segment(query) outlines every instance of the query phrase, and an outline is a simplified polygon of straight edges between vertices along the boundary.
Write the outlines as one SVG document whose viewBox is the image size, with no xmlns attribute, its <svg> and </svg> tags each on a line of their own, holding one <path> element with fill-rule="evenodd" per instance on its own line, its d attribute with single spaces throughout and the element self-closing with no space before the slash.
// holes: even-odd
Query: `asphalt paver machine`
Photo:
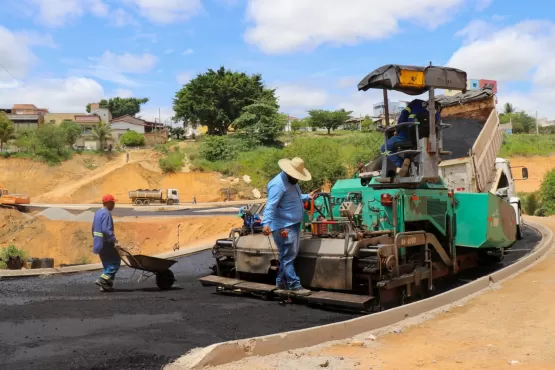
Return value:
<svg viewBox="0 0 555 370">
<path fill-rule="evenodd" d="M 411 160 L 410 170 L 400 178 L 388 157 L 392 153 L 382 153 L 381 158 L 367 165 L 357 178 L 338 180 L 329 193 L 320 193 L 308 208 L 295 267 L 303 286 L 313 291 L 310 296 L 301 298 L 311 303 L 360 309 L 385 309 L 423 297 L 433 290 L 438 280 L 482 264 L 498 263 L 502 258 L 504 249 L 512 246 L 516 239 L 516 216 L 510 204 L 491 193 L 458 193 L 448 188 L 439 175 L 440 156 L 450 154 L 443 146 L 444 131 L 450 126 L 436 121 L 435 89 L 466 90 L 467 73 L 457 69 L 434 66 L 422 67 L 395 65 L 386 65 L 368 74 L 358 85 L 358 90 L 383 89 L 385 109 L 384 142 L 401 126 L 411 130 L 411 140 L 398 146 L 395 153 Z M 214 246 L 215 274 L 199 279 L 203 285 L 216 286 L 219 291 L 255 294 L 268 298 L 276 295 L 275 274 L 279 267 L 279 256 L 273 240 L 261 234 L 231 237 L 227 242 Z M 424 128 L 421 122 L 405 122 L 389 125 L 388 89 L 414 96 L 428 93 L 429 117 Z"/>
</svg>

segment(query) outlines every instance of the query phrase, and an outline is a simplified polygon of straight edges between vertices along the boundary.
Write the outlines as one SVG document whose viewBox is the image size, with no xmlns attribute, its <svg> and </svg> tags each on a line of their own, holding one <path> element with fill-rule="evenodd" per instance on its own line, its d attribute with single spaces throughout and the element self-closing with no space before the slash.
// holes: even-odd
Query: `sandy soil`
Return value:
<svg viewBox="0 0 555 370">
<path fill-rule="evenodd" d="M 98 257 L 92 253 L 91 223 L 78 222 L 51 221 L 40 217 L 30 217 L 13 210 L 0 209 L 0 247 L 5 247 L 12 244 L 27 251 L 28 257 L 45 258 L 54 258 L 56 267 L 61 264 L 94 263 L 99 262 Z M 139 219 L 135 222 L 116 222 L 115 227 L 116 235 L 121 244 L 133 252 L 151 255 L 172 251 L 173 246 L 177 241 L 177 227 L 181 223 L 180 240 L 180 245 L 183 249 L 188 244 L 213 239 L 217 236 L 227 233 L 231 228 L 240 226 L 242 220 L 232 216 L 222 216 L 206 218 L 149 218 Z"/>
<path fill-rule="evenodd" d="M 555 255 L 553 250 L 542 262 L 501 286 L 496 286 L 469 302 L 456 304 L 433 318 L 413 326 L 397 325 L 398 331 L 391 327 L 385 334 L 367 333 L 345 341 L 325 344 L 318 347 L 301 349 L 259 358 L 251 358 L 240 362 L 213 368 L 219 370 L 258 369 L 314 369 L 318 368 L 341 369 L 437 369 L 445 370 L 456 369 L 555 369 L 555 352 L 552 338 L 555 325 L 555 310 L 553 310 Z M 555 218 L 534 219 L 555 230 Z"/>
<path fill-rule="evenodd" d="M 7 188 L 11 193 L 22 193 L 30 196 L 33 203 L 68 204 L 98 203 L 102 196 L 107 193 L 112 193 L 122 203 L 129 203 L 128 194 L 129 190 L 149 188 L 175 188 L 179 190 L 180 198 L 183 202 L 191 202 L 196 194 L 197 202 L 211 202 L 224 200 L 221 190 L 220 176 L 215 173 L 182 172 L 171 175 L 163 175 L 158 166 L 158 160 L 161 154 L 148 150 L 131 152 L 129 163 L 126 163 L 125 154 L 115 154 L 110 158 L 98 155 L 75 155 L 73 159 L 55 167 L 25 159 L 0 159 L 0 184 Z"/>
<path fill-rule="evenodd" d="M 514 157 L 509 159 L 511 166 L 524 166 L 528 168 L 529 176 L 528 180 L 522 181 L 517 181 L 516 186 L 518 192 L 533 192 L 539 190 L 542 181 L 546 173 L 555 168 L 555 157 Z M 521 174 L 520 169 L 517 168 L 513 170 L 513 175 L 517 178 L 521 178 Z"/>
</svg>

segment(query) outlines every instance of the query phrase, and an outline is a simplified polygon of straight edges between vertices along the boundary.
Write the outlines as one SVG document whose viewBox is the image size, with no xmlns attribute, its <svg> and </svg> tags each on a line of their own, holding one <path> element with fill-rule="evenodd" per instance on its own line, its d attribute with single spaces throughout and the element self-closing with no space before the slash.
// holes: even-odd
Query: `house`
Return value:
<svg viewBox="0 0 555 370">
<path fill-rule="evenodd" d="M 144 135 L 145 137 L 146 144 L 150 145 L 166 143 L 167 142 L 168 134 L 164 124 L 147 121 L 130 115 L 127 115 L 110 120 L 112 134 L 112 138 L 114 142 L 119 144 L 120 139 L 122 135 L 129 131 L 134 131 Z"/>
<path fill-rule="evenodd" d="M 11 110 L 12 110 L 11 114 L 22 115 L 37 115 L 44 116 L 45 114 L 49 112 L 49 110 L 45 108 L 37 108 L 35 105 L 31 104 L 14 104 Z"/>
<path fill-rule="evenodd" d="M 13 123 L 15 130 L 19 131 L 36 129 L 44 123 L 44 115 L 48 113 L 48 109 L 44 108 L 38 108 L 32 104 L 14 104 L 11 109 L 1 109 L 1 111 L 5 112 L 9 118 Z"/>
<path fill-rule="evenodd" d="M 93 129 L 101 122 L 101 118 L 96 115 L 91 115 L 81 114 L 79 115 L 74 115 L 73 121 L 78 124 L 82 127 L 82 134 L 75 143 L 75 146 L 79 147 L 83 147 L 89 150 L 96 150 L 100 149 L 99 142 L 97 138 L 93 133 Z M 110 144 L 112 140 L 110 140 L 105 144 Z"/>
<path fill-rule="evenodd" d="M 91 103 L 90 106 L 90 114 L 94 114 L 99 116 L 100 118 L 101 116 L 101 120 L 108 123 L 112 120 L 112 114 L 109 108 L 100 108 L 100 107 L 99 103 Z"/>
</svg>

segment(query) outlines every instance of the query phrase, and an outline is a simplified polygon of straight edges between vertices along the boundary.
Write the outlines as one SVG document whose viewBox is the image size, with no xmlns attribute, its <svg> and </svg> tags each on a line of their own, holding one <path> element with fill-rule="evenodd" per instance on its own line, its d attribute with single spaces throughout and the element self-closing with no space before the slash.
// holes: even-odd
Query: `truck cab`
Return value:
<svg viewBox="0 0 555 370">
<path fill-rule="evenodd" d="M 174 205 L 179 203 L 179 194 L 178 189 L 167 189 L 166 200 L 167 203 L 168 200 L 172 200 Z"/>
</svg>

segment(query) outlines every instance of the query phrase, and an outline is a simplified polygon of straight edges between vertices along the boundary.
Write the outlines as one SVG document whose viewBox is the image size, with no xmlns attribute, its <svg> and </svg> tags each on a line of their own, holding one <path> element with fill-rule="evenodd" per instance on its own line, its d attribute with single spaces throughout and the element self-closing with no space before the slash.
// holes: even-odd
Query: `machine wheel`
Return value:
<svg viewBox="0 0 555 370">
<path fill-rule="evenodd" d="M 156 285 L 162 290 L 170 290 L 176 280 L 175 279 L 173 272 L 170 270 L 166 270 L 165 272 L 159 273 L 156 276 Z"/>
<path fill-rule="evenodd" d="M 136 205 L 142 205 L 143 204 L 142 200 L 138 199 L 136 199 L 135 202 Z"/>
<path fill-rule="evenodd" d="M 150 204 L 150 200 L 146 199 L 143 201 L 143 203 L 145 206 Z"/>
<path fill-rule="evenodd" d="M 168 199 L 167 201 L 167 205 L 170 206 L 172 206 L 174 204 L 174 200 L 172 199 Z"/>
</svg>

